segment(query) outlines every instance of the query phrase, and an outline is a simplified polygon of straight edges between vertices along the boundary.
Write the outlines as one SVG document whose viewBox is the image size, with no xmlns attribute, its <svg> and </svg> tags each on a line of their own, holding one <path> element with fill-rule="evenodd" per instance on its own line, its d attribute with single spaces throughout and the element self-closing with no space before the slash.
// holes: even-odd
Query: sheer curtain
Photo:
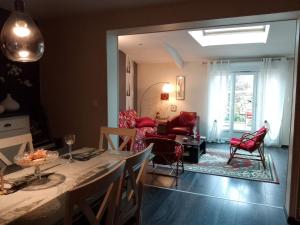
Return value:
<svg viewBox="0 0 300 225">
<path fill-rule="evenodd" d="M 213 142 L 221 142 L 221 134 L 223 130 L 224 120 L 226 113 L 227 106 L 228 102 L 228 86 L 230 81 L 229 70 L 229 61 L 224 61 L 220 62 L 214 61 L 208 64 L 208 77 L 209 83 L 208 81 L 209 86 L 208 91 L 208 116 L 207 137 L 208 141 Z"/>
<path fill-rule="evenodd" d="M 273 60 L 269 58 L 264 58 L 260 71 L 258 75 L 257 88 L 257 93 L 256 126 L 258 128 L 262 126 L 266 120 L 270 129 L 267 135 L 265 141 L 267 145 L 281 145 L 280 138 L 280 131 L 282 124 L 283 113 L 284 107 L 286 88 L 288 81 L 289 77 L 291 76 L 289 68 L 289 64 L 286 58 L 282 58 L 279 60 Z"/>
</svg>

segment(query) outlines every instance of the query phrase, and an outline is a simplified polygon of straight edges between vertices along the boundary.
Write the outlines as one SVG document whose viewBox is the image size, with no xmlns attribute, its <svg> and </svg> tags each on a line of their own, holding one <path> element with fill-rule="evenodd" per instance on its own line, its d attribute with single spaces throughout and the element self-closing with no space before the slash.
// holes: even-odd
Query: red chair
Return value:
<svg viewBox="0 0 300 225">
<path fill-rule="evenodd" d="M 173 118 L 169 121 L 167 123 L 167 130 L 169 134 L 186 135 L 192 135 L 194 126 L 198 127 L 197 128 L 197 133 L 199 133 L 199 127 L 198 125 L 199 121 L 199 117 L 198 117 L 196 112 L 185 112 L 181 111 L 179 115 Z"/>
<path fill-rule="evenodd" d="M 245 159 L 245 157 L 241 157 L 239 156 L 244 156 L 247 154 L 242 154 L 236 152 L 239 150 L 243 150 L 248 152 L 252 154 L 253 152 L 257 150 L 259 154 L 255 154 L 253 158 L 250 159 L 253 160 L 261 161 L 263 165 L 264 169 L 266 169 L 264 151 L 264 138 L 268 132 L 267 128 L 263 127 L 259 129 L 259 130 L 252 133 L 244 133 L 241 138 L 231 138 L 230 143 L 230 157 L 227 163 L 229 165 L 233 158 L 238 158 Z"/>
<path fill-rule="evenodd" d="M 149 137 L 151 138 L 145 138 L 144 140 L 147 145 L 154 143 L 153 147 L 152 152 L 155 156 L 152 160 L 153 164 L 154 167 L 156 164 L 169 165 L 173 173 L 175 170 L 176 185 L 177 187 L 177 182 L 179 171 L 179 167 L 183 168 L 182 169 L 182 172 L 184 172 L 183 155 L 183 149 L 182 145 L 174 140 L 165 138 L 159 138 L 157 137 L 153 138 Z M 163 175 L 167 175 L 165 174 L 160 174 Z"/>
</svg>

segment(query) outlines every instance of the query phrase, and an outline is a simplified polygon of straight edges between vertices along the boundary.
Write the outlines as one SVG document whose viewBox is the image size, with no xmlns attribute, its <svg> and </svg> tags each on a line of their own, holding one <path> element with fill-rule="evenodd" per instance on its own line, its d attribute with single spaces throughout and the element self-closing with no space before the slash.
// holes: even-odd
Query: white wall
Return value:
<svg viewBox="0 0 300 225">
<path fill-rule="evenodd" d="M 170 117 L 178 115 L 180 111 L 195 111 L 200 117 L 200 131 L 201 135 L 206 135 L 207 107 L 207 73 L 206 68 L 208 67 L 200 62 L 185 63 L 183 71 L 181 71 L 174 63 L 164 64 L 138 64 L 138 106 L 140 103 L 140 98 L 145 89 L 157 82 L 170 82 L 174 88 L 173 94 L 171 92 L 169 101 L 161 101 L 160 98 L 161 89 L 163 84 L 157 85 L 151 89 L 143 99 L 142 108 L 142 115 L 147 116 L 154 117 L 157 111 Z M 176 80 L 176 76 L 180 75 L 185 76 L 186 85 L 185 100 L 176 100 L 175 88 Z M 177 112 L 171 112 L 170 105 L 177 105 Z"/>
</svg>

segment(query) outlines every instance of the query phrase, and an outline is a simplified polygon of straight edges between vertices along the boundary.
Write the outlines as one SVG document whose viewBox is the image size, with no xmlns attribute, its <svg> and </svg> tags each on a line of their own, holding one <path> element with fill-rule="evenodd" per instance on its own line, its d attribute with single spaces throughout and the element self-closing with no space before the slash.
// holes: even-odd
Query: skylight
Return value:
<svg viewBox="0 0 300 225">
<path fill-rule="evenodd" d="M 266 43 L 267 41 L 270 25 L 257 25 L 255 26 L 231 27 L 222 28 L 214 29 L 192 30 L 188 32 L 199 44 L 204 47 L 208 46 L 221 45 L 243 44 L 254 43 Z"/>
</svg>

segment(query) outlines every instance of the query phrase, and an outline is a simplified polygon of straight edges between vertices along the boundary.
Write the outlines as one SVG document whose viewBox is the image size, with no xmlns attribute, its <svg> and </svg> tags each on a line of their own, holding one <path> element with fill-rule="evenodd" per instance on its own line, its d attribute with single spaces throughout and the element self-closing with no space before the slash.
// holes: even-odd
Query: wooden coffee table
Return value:
<svg viewBox="0 0 300 225">
<path fill-rule="evenodd" d="M 184 155 L 183 159 L 193 163 L 197 163 L 199 162 L 199 158 L 201 154 L 205 154 L 206 152 L 206 140 L 202 138 L 199 141 L 189 136 L 180 135 L 176 135 L 176 141 L 182 144 L 183 145 L 185 154 Z M 188 140 L 187 141 L 183 141 L 183 138 L 188 138 Z"/>
</svg>

